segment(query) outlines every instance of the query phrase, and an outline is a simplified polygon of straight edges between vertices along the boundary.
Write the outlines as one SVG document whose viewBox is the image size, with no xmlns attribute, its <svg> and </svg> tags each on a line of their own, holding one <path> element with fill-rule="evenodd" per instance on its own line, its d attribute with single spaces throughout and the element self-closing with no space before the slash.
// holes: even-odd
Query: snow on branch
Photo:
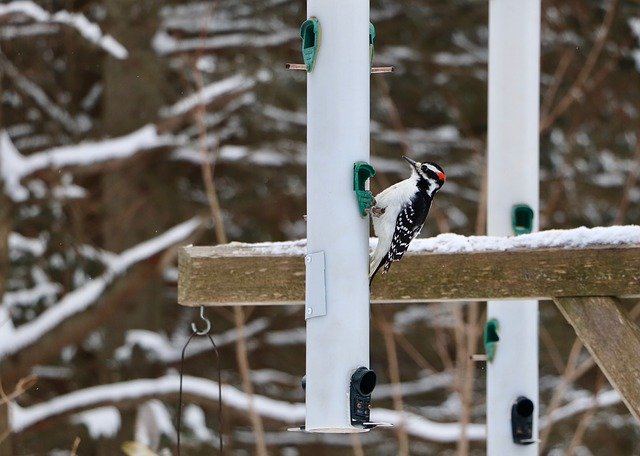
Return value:
<svg viewBox="0 0 640 456">
<path fill-rule="evenodd" d="M 236 75 L 207 85 L 197 92 L 179 101 L 172 106 L 162 110 L 162 115 L 166 117 L 171 117 L 183 115 L 199 106 L 209 104 L 219 98 L 241 92 L 252 88 L 255 84 L 254 80 L 241 75 Z"/>
<path fill-rule="evenodd" d="M 179 376 L 174 374 L 154 379 L 143 379 L 93 387 L 63 395 L 43 403 L 23 408 L 12 402 L 11 409 L 13 432 L 17 433 L 52 418 L 108 405 L 140 403 L 153 397 L 177 395 L 179 386 Z M 263 417 L 294 425 L 301 425 L 305 419 L 305 405 L 301 403 L 293 403 L 274 399 L 260 395 L 250 396 L 232 386 L 222 384 L 222 401 L 225 406 L 248 413 L 251 398 L 256 411 Z M 384 421 L 398 426 L 402 424 L 410 435 L 426 440 L 442 442 L 456 442 L 460 437 L 463 428 L 457 423 L 441 423 L 435 422 L 414 413 L 375 408 L 372 412 L 372 418 L 376 421 Z M 186 375 L 183 379 L 183 391 L 186 396 L 208 402 L 218 400 L 218 382 Z M 485 426 L 478 424 L 466 425 L 466 435 L 473 440 L 483 440 L 485 436 Z"/>
<path fill-rule="evenodd" d="M 15 403 L 11 403 L 12 429 L 15 434 L 47 420 L 101 407 L 123 404 L 132 405 L 142 403 L 152 398 L 177 395 L 179 386 L 179 375 L 172 374 L 155 379 L 142 379 L 92 387 L 60 396 L 46 402 L 23 408 Z M 457 442 L 463 429 L 459 423 L 443 423 L 430 420 L 420 415 L 406 411 L 402 412 L 375 407 L 372 411 L 372 420 L 376 422 L 385 422 L 398 426 L 402 424 L 408 433 L 415 437 L 426 440 L 441 442 Z M 295 425 L 303 423 L 305 418 L 305 404 L 278 400 L 259 395 L 253 395 L 255 410 L 263 417 Z M 614 389 L 592 396 L 579 398 L 556 410 L 551 416 L 542 418 L 541 428 L 571 417 L 595 407 L 602 408 L 620 404 L 620 397 Z M 218 384 L 214 381 L 186 375 L 183 380 L 183 390 L 185 395 L 193 400 L 203 402 L 214 402 L 218 400 Z M 224 405 L 242 412 L 248 412 L 250 397 L 233 386 L 222 384 L 222 401 Z M 466 434 L 469 439 L 478 441 L 486 439 L 486 427 L 481 424 L 471 424 L 466 426 Z"/>
<path fill-rule="evenodd" d="M 16 202 L 24 201 L 28 196 L 28 191 L 21 183 L 22 179 L 36 172 L 47 169 L 56 169 L 73 166 L 87 166 L 111 160 L 126 158 L 142 151 L 176 144 L 176 138 L 169 135 L 160 135 L 154 125 L 147 125 L 125 136 L 93 142 L 83 142 L 77 145 L 58 147 L 25 156 L 18 151 L 5 130 L 0 131 L 0 178 L 4 181 L 5 191 L 12 200 Z"/>
<path fill-rule="evenodd" d="M 88 131 L 91 127 L 91 122 L 85 114 L 80 114 L 74 117 L 70 113 L 54 102 L 40 86 L 22 74 L 19 70 L 4 54 L 0 52 L 0 66 L 5 74 L 10 78 L 21 91 L 41 108 L 43 112 L 70 132 L 76 134 L 80 134 Z"/>
<path fill-rule="evenodd" d="M 396 427 L 403 426 L 403 429 L 410 435 L 426 440 L 440 442 L 456 442 L 461 438 L 462 432 L 462 426 L 458 423 L 447 423 L 435 422 L 417 414 L 405 411 L 401 412 L 394 410 L 374 408 L 371 411 L 371 421 L 389 423 Z M 479 424 L 467 424 L 465 432 L 466 438 L 473 441 L 484 440 L 486 437 L 486 426 Z"/>
<path fill-rule="evenodd" d="M 65 10 L 59 11 L 53 14 L 48 12 L 32 1 L 24 0 L 20 0 L 0 5 L 0 16 L 17 15 L 25 16 L 36 22 L 66 25 L 76 30 L 86 39 L 90 42 L 100 47 L 115 58 L 124 59 L 128 58 L 128 51 L 117 41 L 112 36 L 103 33 L 98 25 L 89 21 L 82 13 L 71 13 Z"/>
<path fill-rule="evenodd" d="M 179 386 L 179 377 L 174 374 L 154 379 L 143 379 L 93 387 L 70 393 L 39 404 L 23 408 L 15 403 L 11 403 L 12 432 L 18 433 L 48 420 L 106 406 L 129 406 L 143 403 L 152 398 L 177 395 Z M 458 441 L 463 427 L 458 423 L 442 423 L 433 421 L 411 412 L 399 412 L 387 409 L 373 408 L 372 413 L 372 421 L 385 422 L 398 426 L 402 424 L 408 433 L 417 438 L 444 443 Z M 290 424 L 300 424 L 304 422 L 305 414 L 305 406 L 301 403 L 294 403 L 272 399 L 261 395 L 253 395 L 254 407 L 261 416 Z M 579 398 L 558 409 L 549 417 L 542 418 L 541 427 L 572 417 L 593 407 L 604 408 L 620 403 L 620 397 L 614 389 L 592 396 Z M 217 402 L 218 383 L 209 380 L 185 375 L 183 382 L 184 394 L 192 400 L 203 402 Z M 243 413 L 248 410 L 250 397 L 231 385 L 222 385 L 222 403 Z M 469 439 L 479 441 L 486 439 L 486 427 L 481 424 L 471 424 L 466 427 L 466 434 Z"/>
<path fill-rule="evenodd" d="M 245 48 L 254 47 L 258 48 L 283 45 L 298 38 L 298 30 L 277 18 L 270 18 L 256 10 L 248 9 L 243 5 L 242 10 L 232 11 L 236 8 L 213 8 L 209 2 L 197 2 L 192 4 L 173 6 L 164 6 L 161 11 L 161 25 L 153 40 L 153 46 L 157 53 L 164 55 L 201 50 L 216 50 L 228 48 Z M 264 2 L 259 3 L 264 6 Z"/>
<path fill-rule="evenodd" d="M 43 236 L 36 238 L 29 238 L 15 232 L 11 232 L 9 235 L 8 242 L 10 253 L 17 252 L 25 252 L 35 256 L 42 256 L 46 249 L 46 242 Z"/>
<path fill-rule="evenodd" d="M 548 416 L 541 419 L 540 427 L 545 428 L 553 423 L 563 420 L 594 408 L 602 408 L 620 404 L 622 401 L 620 394 L 614 389 L 600 392 L 596 395 L 589 395 L 584 397 L 580 397 L 570 402 L 563 406 L 556 409 Z"/>
<path fill-rule="evenodd" d="M 236 33 L 204 38 L 197 38 L 179 39 L 172 36 L 164 31 L 158 32 L 153 39 L 153 47 L 156 52 L 161 55 L 169 55 L 184 52 L 203 51 L 211 51 L 232 48 L 259 48 L 280 46 L 290 42 L 298 38 L 297 32 L 293 30 L 287 30 L 264 34 L 254 34 Z"/>
<path fill-rule="evenodd" d="M 134 265 L 147 259 L 188 238 L 201 224 L 201 219 L 193 218 L 176 226 L 159 236 L 141 243 L 109 259 L 105 272 L 84 285 L 66 294 L 59 302 L 42 313 L 35 319 L 16 328 L 8 322 L 0 328 L 0 358 L 14 354 L 38 341 L 45 334 L 57 327 L 68 318 L 89 308 L 99 300 L 107 288 L 121 275 Z"/>
<path fill-rule="evenodd" d="M 179 377 L 175 375 L 168 375 L 157 379 L 143 379 L 93 387 L 59 396 L 47 402 L 23 408 L 14 403 L 11 407 L 13 432 L 20 432 L 36 424 L 53 417 L 95 408 L 100 406 L 122 402 L 143 402 L 153 397 L 178 394 Z M 264 396 L 254 395 L 253 400 L 257 411 L 263 416 L 290 423 L 300 423 L 304 421 L 305 408 L 304 404 L 291 403 L 268 398 Z M 218 382 L 195 377 L 185 376 L 183 380 L 183 393 L 188 396 L 194 396 L 206 401 L 218 401 Z M 250 397 L 241 391 L 229 385 L 222 385 L 222 400 L 225 405 L 238 410 L 248 410 Z"/>
<path fill-rule="evenodd" d="M 172 342 L 162 335 L 155 332 L 144 330 L 131 330 L 127 332 L 124 345 L 118 348 L 115 354 L 117 360 L 126 360 L 130 358 L 133 347 L 138 346 L 145 350 L 145 354 L 150 358 L 166 364 L 170 364 L 179 362 L 182 354 L 181 351 L 182 347 Z M 260 333 L 267 329 L 273 323 L 269 318 L 263 317 L 247 322 L 243 328 L 244 336 L 248 338 Z M 209 339 L 201 338 L 191 342 L 188 352 L 184 354 L 186 359 L 192 357 L 211 351 L 212 347 Z M 238 331 L 234 328 L 223 333 L 212 336 L 218 347 L 222 347 L 236 342 L 238 335 Z"/>
<path fill-rule="evenodd" d="M 56 33 L 59 31 L 59 27 L 54 24 L 40 23 L 36 23 L 27 25 L 21 24 L 14 25 L 4 24 L 0 29 L 0 40 L 10 40 L 18 38 L 31 37 L 43 35 L 51 35 Z"/>
</svg>

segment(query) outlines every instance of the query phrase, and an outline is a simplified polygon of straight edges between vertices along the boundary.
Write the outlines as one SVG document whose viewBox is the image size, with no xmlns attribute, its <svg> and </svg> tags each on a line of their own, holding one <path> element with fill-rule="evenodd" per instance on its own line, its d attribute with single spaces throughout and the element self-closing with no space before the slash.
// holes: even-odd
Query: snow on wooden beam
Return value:
<svg viewBox="0 0 640 456">
<path fill-rule="evenodd" d="M 414 241 L 410 250 L 401 261 L 393 264 L 389 273 L 376 277 L 371 288 L 372 302 L 464 300 L 509 299 L 544 299 L 575 296 L 603 296 L 640 297 L 640 227 L 612 227 L 590 229 L 556 230 L 506 238 L 496 237 L 467 237 L 450 234 Z M 212 247 L 183 247 L 179 254 L 178 302 L 187 306 L 302 304 L 304 299 L 304 255 L 307 249 L 304 241 L 282 243 L 243 244 L 235 243 Z"/>
</svg>

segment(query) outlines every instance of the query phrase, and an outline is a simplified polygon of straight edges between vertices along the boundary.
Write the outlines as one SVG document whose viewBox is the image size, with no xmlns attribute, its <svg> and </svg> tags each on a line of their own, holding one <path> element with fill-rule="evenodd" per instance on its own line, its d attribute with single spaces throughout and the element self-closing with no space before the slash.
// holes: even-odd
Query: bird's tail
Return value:
<svg viewBox="0 0 640 456">
<path fill-rule="evenodd" d="M 385 255 L 381 258 L 377 258 L 377 251 L 375 251 L 370 262 L 370 266 L 369 285 L 371 285 L 373 279 L 376 274 L 381 267 L 386 263 L 387 255 Z"/>
</svg>

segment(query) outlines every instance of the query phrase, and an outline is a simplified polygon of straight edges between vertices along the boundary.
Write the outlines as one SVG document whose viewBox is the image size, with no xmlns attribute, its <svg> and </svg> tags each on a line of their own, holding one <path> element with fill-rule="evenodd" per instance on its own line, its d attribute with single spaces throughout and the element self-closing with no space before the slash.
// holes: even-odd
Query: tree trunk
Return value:
<svg viewBox="0 0 640 456">
<path fill-rule="evenodd" d="M 0 405 L 0 439 L 2 439 L 0 442 L 0 456 L 13 456 L 11 440 L 9 417 L 8 414 L 8 404 L 3 404 L 5 405 Z"/>
<path fill-rule="evenodd" d="M 160 108 L 164 103 L 164 95 L 168 92 L 163 67 L 160 60 L 151 47 L 153 35 L 157 29 L 158 15 L 160 2 L 144 0 L 113 0 L 105 3 L 108 18 L 107 31 L 127 49 L 129 56 L 125 61 L 107 57 L 104 67 L 103 128 L 107 136 L 117 136 L 129 133 L 146 124 L 155 122 Z M 101 204 L 103 217 L 101 223 L 101 245 L 109 251 L 119 252 L 155 235 L 174 222 L 168 210 L 173 206 L 157 204 L 158 180 L 156 169 L 157 160 L 153 155 L 135 158 L 104 174 L 101 180 Z M 156 275 L 145 277 L 145 283 L 134 293 L 123 296 L 124 304 L 119 311 L 127 316 L 110 320 L 108 331 L 104 331 L 104 346 L 94 361 L 99 382 L 107 383 L 113 380 L 113 373 L 109 367 L 108 358 L 112 356 L 113 350 L 122 343 L 126 331 L 133 328 L 156 329 L 162 316 L 163 287 L 161 278 Z M 123 424 L 120 438 L 110 440 L 101 446 L 99 456 L 105 456 L 120 453 L 119 440 L 133 440 L 133 412 L 122 415 Z M 142 365 L 136 374 L 144 376 L 149 374 Z"/>
</svg>

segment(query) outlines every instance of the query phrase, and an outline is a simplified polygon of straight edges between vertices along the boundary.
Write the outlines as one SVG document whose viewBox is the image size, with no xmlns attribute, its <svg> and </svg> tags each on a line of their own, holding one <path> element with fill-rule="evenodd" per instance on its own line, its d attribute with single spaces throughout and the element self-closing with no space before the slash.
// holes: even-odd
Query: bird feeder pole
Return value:
<svg viewBox="0 0 640 456">
<path fill-rule="evenodd" d="M 319 32 L 315 60 L 307 78 L 307 196 L 306 317 L 306 413 L 305 430 L 309 432 L 358 432 L 364 429 L 353 426 L 350 417 L 350 382 L 352 374 L 360 367 L 369 367 L 369 334 L 370 312 L 368 277 L 368 219 L 361 216 L 353 189 L 354 162 L 369 161 L 370 84 L 369 23 L 369 0 L 307 0 L 307 17 L 317 19 Z"/>
<path fill-rule="evenodd" d="M 511 235 L 538 229 L 539 183 L 539 90 L 540 0 L 490 0 L 489 14 L 488 183 L 488 234 L 498 236 Z M 487 319 L 497 325 L 499 339 L 493 360 L 487 362 L 487 455 L 492 456 L 533 456 L 538 454 L 538 301 L 489 301 Z M 514 418 L 523 420 L 515 426 L 527 427 L 527 418 L 531 423 L 531 436 L 520 436 L 520 441 L 515 441 L 513 431 Z"/>
</svg>

